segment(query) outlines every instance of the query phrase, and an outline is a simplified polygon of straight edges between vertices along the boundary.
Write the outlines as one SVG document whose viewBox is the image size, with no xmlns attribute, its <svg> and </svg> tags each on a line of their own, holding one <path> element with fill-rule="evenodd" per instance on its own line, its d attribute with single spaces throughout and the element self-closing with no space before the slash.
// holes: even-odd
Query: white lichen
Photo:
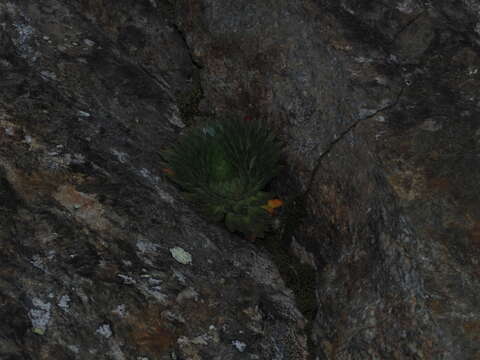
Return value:
<svg viewBox="0 0 480 360">
<path fill-rule="evenodd" d="M 91 116 L 91 114 L 87 112 L 79 110 L 77 113 L 78 116 L 82 117 L 87 118 Z"/>
<path fill-rule="evenodd" d="M 125 304 L 119 304 L 113 311 L 112 309 L 112 313 L 117 315 L 122 318 L 123 318 L 129 313 L 126 311 L 126 307 Z"/>
<path fill-rule="evenodd" d="M 128 160 L 129 155 L 127 153 L 121 152 L 115 149 L 111 149 L 111 153 L 115 156 L 120 163 L 126 163 Z"/>
<path fill-rule="evenodd" d="M 158 245 L 147 241 L 142 240 L 138 240 L 140 241 L 137 241 L 136 246 L 139 252 L 144 253 L 155 253 L 159 247 Z"/>
<path fill-rule="evenodd" d="M 63 311 L 68 312 L 69 310 L 69 303 L 71 300 L 71 298 L 67 295 L 62 295 L 57 304 Z"/>
<path fill-rule="evenodd" d="M 44 259 L 41 255 L 37 254 L 36 254 L 32 256 L 32 260 L 30 262 L 33 266 L 45 272 L 47 270 Z"/>
<path fill-rule="evenodd" d="M 142 284 L 139 288 L 145 295 L 153 297 L 157 301 L 162 304 L 167 304 L 168 297 L 162 292 L 162 288 L 159 286 L 150 287 L 146 284 Z"/>
<path fill-rule="evenodd" d="M 170 252 L 173 258 L 178 262 L 182 264 L 191 264 L 192 262 L 192 258 L 191 254 L 184 250 L 183 248 L 179 247 L 175 247 L 170 249 Z"/>
<path fill-rule="evenodd" d="M 88 47 L 93 47 L 95 44 L 96 43 L 92 40 L 88 39 L 84 39 L 83 41 L 85 45 L 90 46 Z"/>
<path fill-rule="evenodd" d="M 247 346 L 246 344 L 238 340 L 234 340 L 233 342 L 232 340 L 232 345 L 240 352 L 244 352 Z"/>
<path fill-rule="evenodd" d="M 40 72 L 41 77 L 45 80 L 57 80 L 57 76 L 54 72 L 45 70 Z"/>
<path fill-rule="evenodd" d="M 123 280 L 124 284 L 129 285 L 131 285 L 136 284 L 136 280 L 129 276 L 128 275 L 118 274 L 117 276 Z"/>
<path fill-rule="evenodd" d="M 45 302 L 38 298 L 33 298 L 32 303 L 34 307 L 28 312 L 28 316 L 32 324 L 32 331 L 39 335 L 43 335 L 45 332 L 49 323 L 51 316 L 51 303 Z"/>
<path fill-rule="evenodd" d="M 110 338 L 112 335 L 113 334 L 111 328 L 109 324 L 102 324 L 98 329 L 97 327 L 96 333 L 106 338 Z"/>
</svg>

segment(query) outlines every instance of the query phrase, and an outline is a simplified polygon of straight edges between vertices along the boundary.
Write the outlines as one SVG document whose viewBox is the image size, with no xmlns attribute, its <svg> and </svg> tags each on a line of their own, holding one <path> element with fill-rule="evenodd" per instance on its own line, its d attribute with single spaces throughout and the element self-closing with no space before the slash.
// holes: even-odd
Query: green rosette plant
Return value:
<svg viewBox="0 0 480 360">
<path fill-rule="evenodd" d="M 271 225 L 274 209 L 282 205 L 282 200 L 273 199 L 271 194 L 264 190 L 267 184 L 278 174 L 281 149 L 273 134 L 264 121 L 246 118 L 242 119 L 229 119 L 213 121 L 200 126 L 189 129 L 172 148 L 163 154 L 168 166 L 164 172 L 184 190 L 186 197 L 196 204 L 199 209 L 213 221 L 224 221 L 227 228 L 233 232 L 239 232 L 251 238 L 262 237 Z"/>
</svg>

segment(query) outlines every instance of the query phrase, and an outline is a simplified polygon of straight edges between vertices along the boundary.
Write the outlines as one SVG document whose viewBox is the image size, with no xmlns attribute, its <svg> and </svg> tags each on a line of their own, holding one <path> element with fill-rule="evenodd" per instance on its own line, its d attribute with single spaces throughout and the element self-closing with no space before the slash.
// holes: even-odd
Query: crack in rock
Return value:
<svg viewBox="0 0 480 360">
<path fill-rule="evenodd" d="M 362 122 L 369 119 L 374 118 L 378 114 L 384 111 L 390 110 L 398 104 L 405 88 L 404 85 L 400 90 L 395 99 L 391 103 L 380 108 L 370 114 L 360 118 L 355 121 L 344 130 L 340 134 L 339 136 L 329 143 L 324 151 L 317 157 L 316 163 L 309 180 L 308 185 L 303 195 L 307 195 L 310 191 L 317 173 L 320 167 L 321 161 L 325 156 L 329 154 L 336 144 L 342 140 L 347 135 L 352 131 Z M 319 144 L 314 147 L 312 151 L 316 150 Z"/>
</svg>

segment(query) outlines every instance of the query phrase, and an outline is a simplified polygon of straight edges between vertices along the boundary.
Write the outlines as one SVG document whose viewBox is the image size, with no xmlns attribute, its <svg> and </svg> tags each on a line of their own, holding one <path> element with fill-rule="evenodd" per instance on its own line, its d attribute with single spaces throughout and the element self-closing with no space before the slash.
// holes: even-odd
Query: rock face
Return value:
<svg viewBox="0 0 480 360">
<path fill-rule="evenodd" d="M 285 142 L 288 170 L 277 186 L 305 205 L 307 215 L 293 234 L 315 261 L 318 271 L 317 296 L 319 305 L 314 329 L 315 355 L 320 359 L 395 359 L 412 358 L 435 359 L 472 359 L 480 356 L 479 333 L 478 229 L 479 225 L 479 110 L 478 3 L 467 2 L 380 1 L 376 2 L 342 1 L 192 1 L 184 0 L 180 8 L 179 21 L 196 62 L 200 64 L 206 107 L 218 111 L 248 113 L 269 118 L 281 131 Z"/>
<path fill-rule="evenodd" d="M 2 213 L 0 281 L 0 359 L 475 359 L 480 357 L 480 264 L 480 139 L 479 6 L 475 1 L 358 1 L 308 0 L 304 1 L 192 0 L 162 1 L 24 0 L 0 3 L 0 209 Z M 316 269 L 316 317 L 308 319 L 298 310 L 294 297 L 261 244 L 251 244 L 198 216 L 163 176 L 159 151 L 172 143 L 183 128 L 209 116 L 227 114 L 266 118 L 284 142 L 285 170 L 273 186 L 289 203 L 284 212 L 303 215 L 278 232 L 298 256 Z"/>
<path fill-rule="evenodd" d="M 286 288 L 275 267 L 265 252 L 216 225 L 208 224 L 185 203 L 176 188 L 162 176 L 159 151 L 170 145 L 184 125 L 176 95 L 192 92 L 195 67 L 182 37 L 173 24 L 171 6 L 154 2 L 112 1 L 7 1 L 0 4 L 1 31 L 0 54 L 1 217 L 0 312 L 0 359 L 242 359 L 307 358 L 303 315 L 297 310 L 292 292 Z"/>
</svg>

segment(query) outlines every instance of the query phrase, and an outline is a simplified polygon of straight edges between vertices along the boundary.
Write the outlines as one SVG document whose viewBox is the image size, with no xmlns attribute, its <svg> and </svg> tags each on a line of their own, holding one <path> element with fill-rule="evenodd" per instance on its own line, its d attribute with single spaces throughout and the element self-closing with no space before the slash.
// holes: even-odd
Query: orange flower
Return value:
<svg viewBox="0 0 480 360">
<path fill-rule="evenodd" d="M 172 169 L 168 168 L 164 168 L 162 169 L 164 173 L 168 175 L 173 176 L 175 175 L 175 173 Z"/>
<path fill-rule="evenodd" d="M 267 204 L 261 207 L 263 208 L 268 212 L 271 214 L 274 214 L 274 209 L 275 209 L 282 206 L 284 202 L 282 200 L 278 199 L 270 199 L 272 200 L 268 200 Z"/>
</svg>

